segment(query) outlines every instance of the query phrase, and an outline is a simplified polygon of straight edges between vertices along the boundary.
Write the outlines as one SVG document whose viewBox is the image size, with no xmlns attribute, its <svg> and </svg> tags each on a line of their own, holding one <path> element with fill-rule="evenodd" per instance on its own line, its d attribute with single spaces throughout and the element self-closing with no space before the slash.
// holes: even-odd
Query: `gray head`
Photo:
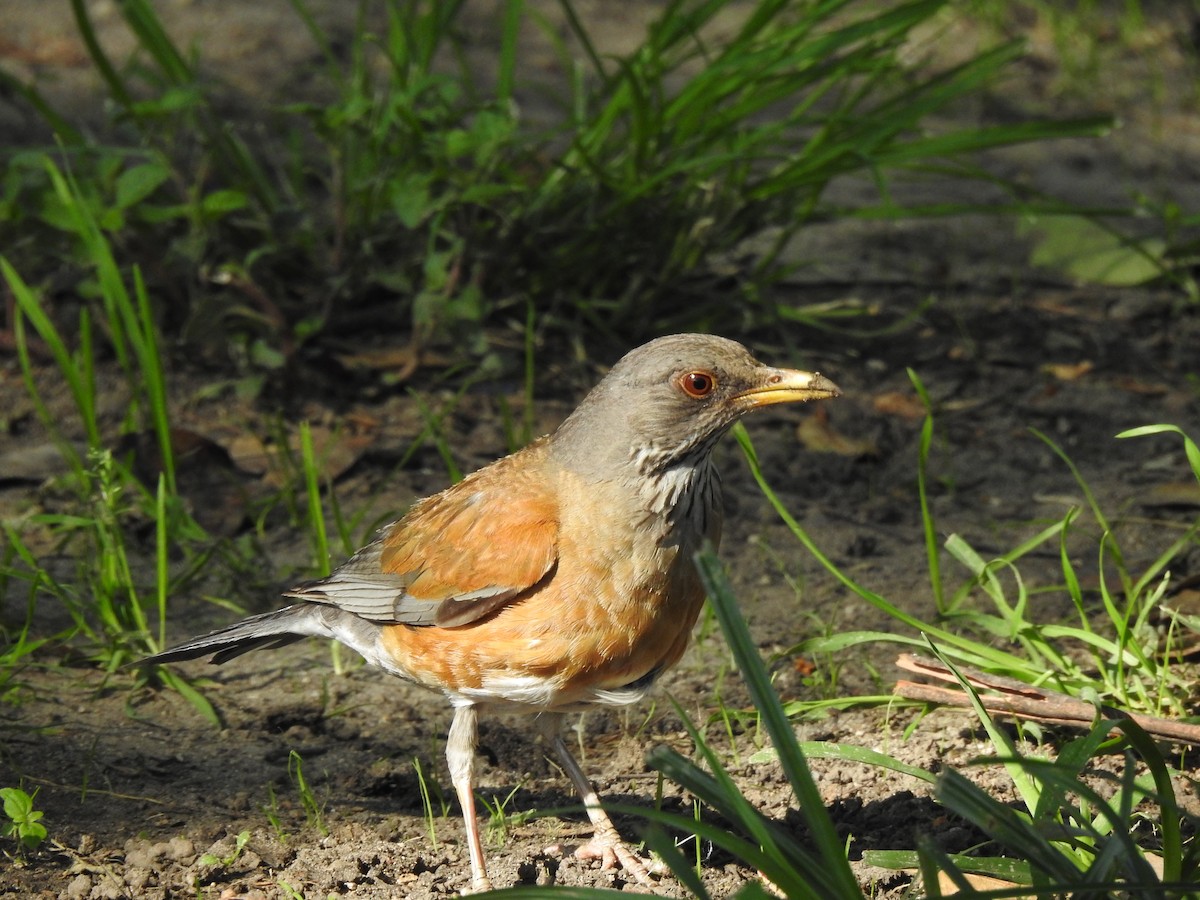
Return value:
<svg viewBox="0 0 1200 900">
<path fill-rule="evenodd" d="M 679 466 L 694 466 L 708 455 L 717 439 L 742 415 L 771 404 L 837 397 L 841 392 L 831 381 L 815 373 L 769 367 L 756 360 L 741 344 L 714 335 L 679 334 L 656 339 L 625 354 L 560 427 L 552 440 L 555 455 L 568 467 L 595 479 L 609 479 Z"/>
</svg>

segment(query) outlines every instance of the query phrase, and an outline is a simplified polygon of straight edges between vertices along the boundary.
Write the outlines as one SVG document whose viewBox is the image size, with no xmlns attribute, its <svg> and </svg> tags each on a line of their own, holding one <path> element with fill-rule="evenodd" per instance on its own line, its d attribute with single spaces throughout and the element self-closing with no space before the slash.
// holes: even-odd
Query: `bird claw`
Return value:
<svg viewBox="0 0 1200 900">
<path fill-rule="evenodd" d="M 490 880 L 487 876 L 473 878 L 471 888 L 464 888 L 460 890 L 459 895 L 464 896 L 486 893 L 492 891 L 493 887 Z"/>
<path fill-rule="evenodd" d="M 600 859 L 602 870 L 610 870 L 620 866 L 628 874 L 642 884 L 652 884 L 650 869 L 642 859 L 638 856 L 621 840 L 599 836 L 595 836 L 589 842 L 578 847 L 574 852 L 575 858 L 584 861 Z"/>
</svg>

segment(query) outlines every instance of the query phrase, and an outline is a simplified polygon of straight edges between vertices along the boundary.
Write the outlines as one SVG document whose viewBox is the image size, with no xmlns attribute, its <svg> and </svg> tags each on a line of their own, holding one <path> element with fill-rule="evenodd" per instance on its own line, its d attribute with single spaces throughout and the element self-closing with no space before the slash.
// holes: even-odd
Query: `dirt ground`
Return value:
<svg viewBox="0 0 1200 900">
<path fill-rule="evenodd" d="M 1177 439 L 1114 440 L 1115 433 L 1136 425 L 1169 421 L 1200 437 L 1200 311 L 1169 287 L 1084 287 L 1030 264 L 1031 242 L 1006 221 L 969 217 L 954 222 L 838 223 L 810 228 L 792 252 L 811 263 L 778 296 L 785 304 L 856 298 L 879 309 L 868 331 L 740 336 L 766 361 L 815 368 L 838 382 L 846 396 L 821 408 L 775 412 L 747 423 L 770 479 L 794 515 L 848 574 L 916 615 L 933 614 L 915 482 L 920 416 L 905 368 L 915 369 L 937 403 L 937 431 L 930 467 L 933 511 L 941 533 L 964 535 L 985 558 L 1005 551 L 1085 501 L 1069 470 L 1030 429 L 1047 434 L 1069 454 L 1114 522 L 1134 573 L 1158 556 L 1196 516 L 1200 501 Z M 0 868 L 0 896 L 52 898 L 283 897 L 430 897 L 456 893 L 470 884 L 460 825 L 441 754 L 450 712 L 443 701 L 353 662 L 336 675 L 326 646 L 311 642 L 212 668 L 194 662 L 182 671 L 212 678 L 205 688 L 224 721 L 217 731 L 174 692 L 131 691 L 128 672 L 106 678 L 65 655 L 19 673 L 25 688 L 1 708 L 0 784 L 34 786 L 53 842 L 24 865 Z M 1018 69 L 1006 99 L 961 112 L 964 117 L 1066 111 L 1120 113 L 1122 125 L 1107 139 L 1015 148 L 988 160 L 997 170 L 1090 206 L 1144 195 L 1200 209 L 1200 121 L 1194 117 L 1195 61 L 1167 38 L 1153 51 L 1162 79 L 1128 59 L 1105 91 L 1082 98 L 1055 84 L 1045 35 L 1033 34 L 1032 60 Z M 722 556 L 784 699 L 888 691 L 896 676 L 889 644 L 838 657 L 801 660 L 787 648 L 830 629 L 896 629 L 880 613 L 835 584 L 779 523 L 729 440 L 720 450 L 729 508 Z M 396 468 L 422 422 L 414 400 L 402 389 L 341 408 L 309 409 L 325 426 L 356 421 L 362 429 L 336 488 L 343 508 L 381 518 L 446 485 L 445 471 L 431 448 Z M 921 833 L 953 853 L 981 845 L 987 838 L 941 812 L 918 780 L 842 762 L 814 760 L 811 767 L 855 861 L 869 849 L 912 848 Z M 234 88 L 272 95 L 315 58 L 284 2 L 245 6 L 216 0 L 163 3 L 167 25 L 194 39 Z M 656 742 L 691 751 L 681 723 L 661 694 L 655 705 L 587 714 L 580 727 L 581 761 L 607 801 L 667 807 L 690 815 L 692 802 L 646 767 L 643 753 Z M 918 716 L 900 708 L 853 711 L 797 723 L 801 737 L 868 746 L 936 771 L 989 751 L 970 717 L 949 710 Z M 482 722 L 479 795 L 513 813 L 578 808 L 568 782 L 520 720 L 499 718 Z M 510 822 L 488 847 L 494 883 L 632 887 L 621 875 L 549 850 L 586 839 L 586 820 L 579 811 Z M 13 523 L 55 502 L 42 482 L 53 467 L 13 356 L 1 356 L 0 516 Z M 88 82 L 81 49 L 69 26 L 32 0 L 9 0 L 0 64 L 22 77 L 39 77 L 86 109 Z M 748 702 L 711 622 L 661 688 L 701 723 L 722 703 L 737 708 Z M 270 410 L 198 397 L 204 382 L 181 366 L 171 374 L 180 424 L 223 443 L 270 426 Z M 760 742 L 754 728 L 707 726 L 752 802 L 779 821 L 795 822 L 794 801 L 777 765 L 749 761 Z M 465 471 L 505 453 L 498 397 L 470 393 L 448 423 L 450 447 Z M 293 529 L 275 527 L 260 538 L 272 570 L 254 574 L 259 596 L 237 595 L 256 612 L 276 605 L 274 592 L 306 557 Z M 552 429 L 615 354 L 539 385 L 538 427 Z M 172 633 L 180 638 L 230 620 L 233 614 L 197 596 L 173 597 Z M 703 846 L 703 878 L 713 896 L 728 896 L 757 875 Z M 1073 561 L 1089 589 L 1097 586 L 1096 525 L 1085 513 L 1074 530 Z M 1038 550 L 1020 564 L 1028 584 L 1049 587 L 1061 580 L 1056 544 Z M 293 750 L 322 808 L 323 830 L 307 820 L 288 770 Z M 855 862 L 873 897 L 900 897 L 912 879 Z M 1069 611 L 1061 591 L 1036 593 L 1037 616 L 1051 621 Z M 116 12 L 98 4 L 102 39 L 121 42 Z M 315 5 L 329 28 L 349 28 L 348 15 L 332 3 Z M 435 791 L 432 822 L 424 814 L 414 759 Z M 1007 799 L 1004 773 L 980 768 L 971 775 Z M 1194 547 L 1171 570 L 1176 581 L 1197 573 L 1200 555 Z M 601 38 L 613 50 L 627 49 L 634 26 L 624 25 Z M 0 597 L 0 613 L 19 622 L 24 601 Z M 20 116 L 0 104 L 0 129 L 22 128 Z M 683 888 L 665 875 L 657 892 L 682 896 Z M 631 838 L 639 823 L 626 815 L 617 824 Z M 105 424 L 116 434 L 119 395 Z"/>
</svg>

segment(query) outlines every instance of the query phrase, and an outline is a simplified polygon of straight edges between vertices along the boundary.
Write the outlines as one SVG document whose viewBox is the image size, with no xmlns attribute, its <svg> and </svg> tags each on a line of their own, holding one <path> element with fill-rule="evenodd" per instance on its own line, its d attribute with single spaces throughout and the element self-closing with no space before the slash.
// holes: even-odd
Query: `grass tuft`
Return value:
<svg viewBox="0 0 1200 900">
<path fill-rule="evenodd" d="M 1099 590 L 1105 615 L 1098 624 L 1085 605 L 1078 578 L 1065 547 L 1078 511 L 1073 511 L 1013 549 L 990 561 L 983 559 L 960 535 L 949 535 L 942 548 L 968 571 L 968 577 L 952 592 L 942 593 L 940 621 L 925 621 L 850 578 L 816 544 L 784 506 L 765 481 L 744 427 L 735 430 L 758 484 L 797 540 L 846 588 L 905 627 L 900 632 L 850 631 L 810 639 L 792 650 L 797 653 L 830 653 L 869 643 L 888 643 L 922 647 L 926 639 L 934 641 L 947 659 L 1036 685 L 1046 683 L 1073 697 L 1093 697 L 1133 711 L 1180 716 L 1187 715 L 1188 679 L 1171 665 L 1173 651 L 1170 642 L 1162 643 L 1150 617 L 1161 605 L 1168 583 L 1168 568 L 1200 537 L 1200 520 L 1192 524 L 1136 579 L 1129 571 L 1114 532 L 1079 472 L 1064 453 L 1049 441 L 1081 485 L 1102 532 L 1098 547 Z M 1030 592 L 1016 565 L 1023 556 L 1051 542 L 1057 545 L 1065 579 L 1059 587 L 1071 598 L 1079 614 L 1079 625 L 1039 622 L 1031 617 Z M 1115 568 L 1121 585 L 1119 594 L 1113 593 L 1104 574 L 1110 562 Z M 927 503 L 921 509 L 926 537 L 937 533 Z M 982 595 L 992 606 L 992 612 L 965 603 L 970 595 Z M 930 560 L 937 560 L 936 546 L 930 543 Z M 1000 574 L 1011 574 L 1012 589 Z M 1008 649 L 995 646 L 998 637 Z M 931 563 L 931 574 L 941 571 Z"/>
<path fill-rule="evenodd" d="M 527 308 L 535 309 L 539 330 L 589 329 L 631 340 L 668 329 L 775 324 L 781 316 L 817 318 L 846 311 L 781 309 L 764 299 L 767 288 L 792 274 L 788 245 L 805 226 L 832 218 L 1031 213 L 1060 206 L 1010 184 L 1003 203 L 908 203 L 901 199 L 907 182 L 998 181 L 970 161 L 978 151 L 1031 141 L 1103 134 L 1110 120 L 1028 121 L 983 128 L 930 127 L 931 118 L 988 89 L 1024 51 L 1021 42 L 1007 41 L 949 68 L 929 61 L 948 5 L 942 0 L 826 0 L 805 4 L 759 0 L 734 13 L 726 0 L 670 0 L 652 21 L 640 46 L 621 58 L 603 56 L 569 2 L 562 3 L 568 38 L 555 34 L 527 4 L 511 0 L 495 11 L 499 55 L 490 70 L 468 64 L 460 36 L 463 2 L 386 2 L 379 21 L 368 22 L 365 6 L 342 52 L 302 0 L 290 4 L 324 60 L 318 76 L 330 102 L 291 101 L 268 109 L 269 130 L 224 115 L 222 86 L 174 43 L 149 0 L 134 0 L 119 7 L 143 65 L 126 68 L 99 45 L 85 2 L 71 0 L 76 26 L 131 143 L 94 141 L 54 112 L 29 84 L 12 86 L 53 132 L 96 224 L 119 248 L 122 269 L 137 263 L 165 279 L 145 287 L 180 338 L 204 340 L 206 352 L 289 361 L 305 346 L 381 302 L 419 341 L 452 340 L 468 358 L 487 354 L 487 326 L 520 325 Z M 22 270 L 32 250 L 74 260 L 74 244 L 61 239 L 79 229 L 54 176 L 15 158 L 8 202 L 0 206 L 0 239 L 12 235 Z M 563 80 L 549 89 L 561 107 L 556 118 L 536 123 L 522 118 L 521 98 L 534 88 L 522 82 L 517 49 L 533 31 L 560 48 Z M 847 178 L 873 185 L 874 197 L 852 207 L 826 199 L 831 185 Z M 173 285 L 197 282 L 205 289 L 181 294 Z"/>
</svg>

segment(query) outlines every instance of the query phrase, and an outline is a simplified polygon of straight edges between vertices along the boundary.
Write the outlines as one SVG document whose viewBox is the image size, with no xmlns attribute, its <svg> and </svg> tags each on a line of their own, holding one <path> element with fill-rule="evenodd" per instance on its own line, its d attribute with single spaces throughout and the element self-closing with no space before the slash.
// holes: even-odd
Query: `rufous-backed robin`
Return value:
<svg viewBox="0 0 1200 900">
<path fill-rule="evenodd" d="M 838 387 L 819 374 L 767 367 L 734 341 L 708 335 L 682 334 L 656 339 L 624 355 L 557 430 L 417 504 L 329 576 L 286 592 L 293 605 L 253 617 L 148 658 L 154 664 L 208 656 L 220 664 L 253 649 L 278 647 L 311 635 L 338 640 L 386 671 L 444 694 L 455 709 L 446 749 L 449 771 L 463 811 L 474 891 L 490 888 L 472 791 L 478 711 L 494 709 L 533 714 L 583 800 L 595 836 L 576 855 L 622 866 L 641 882 L 650 878 L 644 861 L 624 845 L 559 732 L 562 715 L 590 704 L 629 704 L 641 698 L 661 674 L 681 658 L 705 596 L 692 559 L 705 540 L 718 543 L 722 520 L 721 484 L 710 455 L 716 441 L 742 415 L 767 405 L 839 396 Z"/>
</svg>

